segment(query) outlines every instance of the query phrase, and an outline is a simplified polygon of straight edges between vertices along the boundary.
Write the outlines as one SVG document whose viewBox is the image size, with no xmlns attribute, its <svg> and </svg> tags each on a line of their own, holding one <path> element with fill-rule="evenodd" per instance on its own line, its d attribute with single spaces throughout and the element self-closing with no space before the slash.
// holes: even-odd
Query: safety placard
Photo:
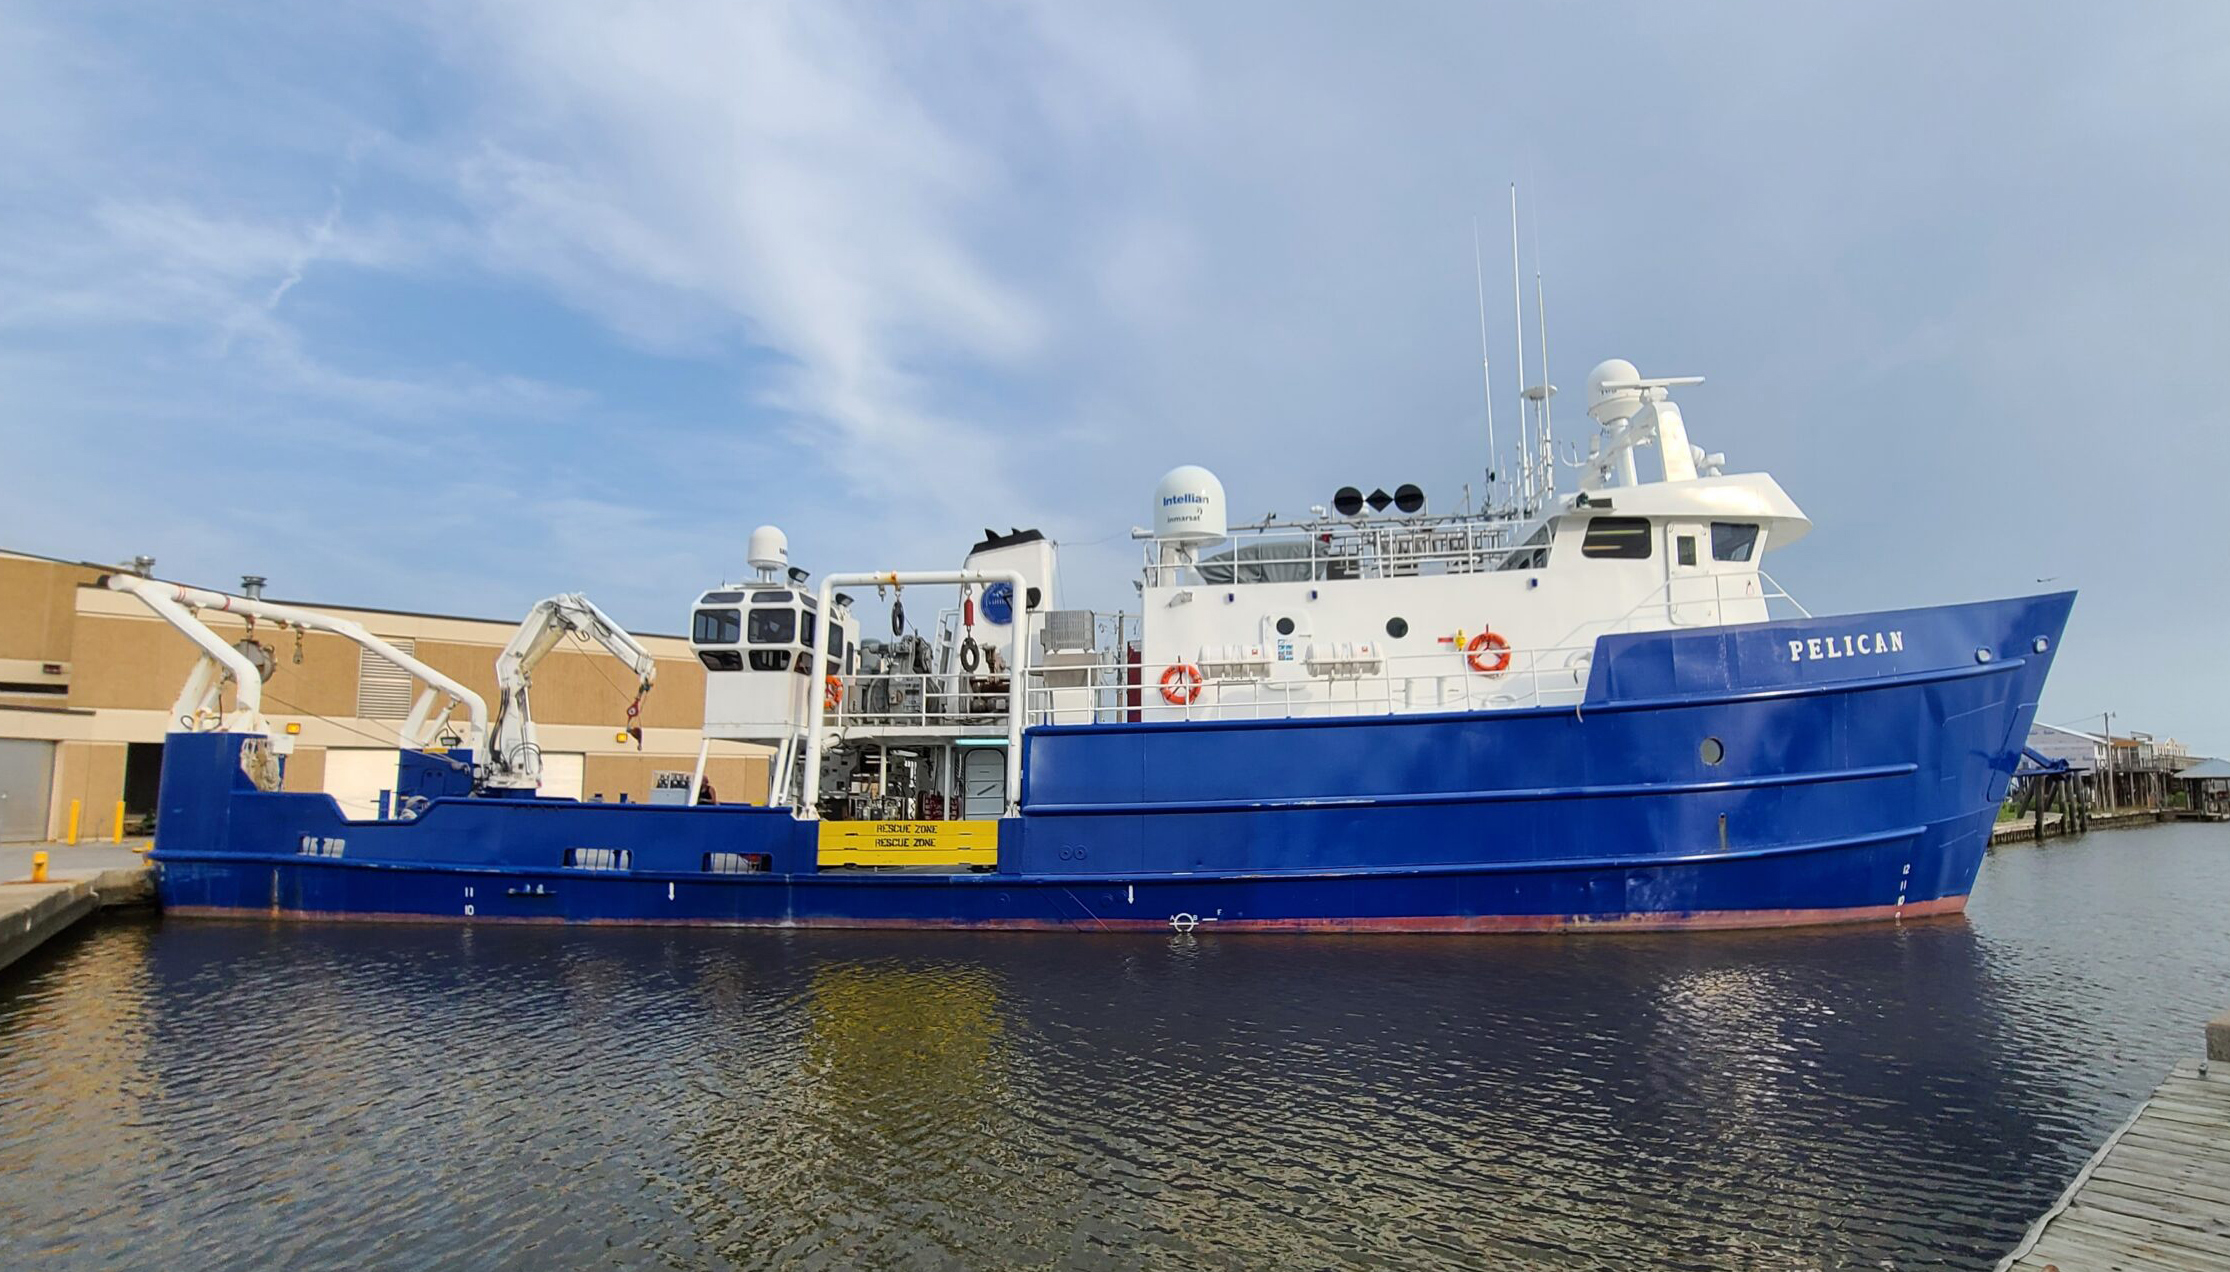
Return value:
<svg viewBox="0 0 2230 1272">
<path fill-rule="evenodd" d="M 997 823 L 994 819 L 928 822 L 882 821 L 821 821 L 818 833 L 818 861 L 821 866 L 965 865 L 997 865 Z"/>
</svg>

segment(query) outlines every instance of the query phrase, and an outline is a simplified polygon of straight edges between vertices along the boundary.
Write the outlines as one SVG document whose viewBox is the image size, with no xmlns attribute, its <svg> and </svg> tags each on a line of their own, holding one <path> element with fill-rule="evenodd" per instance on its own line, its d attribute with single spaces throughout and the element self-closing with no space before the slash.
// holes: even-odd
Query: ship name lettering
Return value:
<svg viewBox="0 0 2230 1272">
<path fill-rule="evenodd" d="M 1788 641 L 1791 662 L 1796 662 L 1898 653 L 1904 650 L 1904 633 L 1900 630 L 1848 633 L 1823 637 L 1793 638 Z"/>
</svg>

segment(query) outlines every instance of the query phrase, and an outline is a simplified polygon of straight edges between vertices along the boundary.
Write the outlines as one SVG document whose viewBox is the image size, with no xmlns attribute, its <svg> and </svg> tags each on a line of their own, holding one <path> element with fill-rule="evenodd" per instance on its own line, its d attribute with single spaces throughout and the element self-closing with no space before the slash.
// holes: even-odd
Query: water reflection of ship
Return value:
<svg viewBox="0 0 2230 1272">
<path fill-rule="evenodd" d="M 319 927 L 285 929 L 288 960 L 317 974 L 261 997 L 225 979 L 268 933 L 247 925 L 172 925 L 148 950 L 146 1066 L 206 1080 L 219 1061 L 267 1075 L 270 1090 L 228 1095 L 243 1127 L 280 1109 L 317 1130 L 363 1135 L 365 1183 L 393 1182 L 396 1160 L 467 1195 L 503 1172 L 563 1165 L 568 1197 L 621 1198 L 654 1213 L 661 1248 L 738 1261 L 1038 1263 L 1155 1248 L 1198 1262 L 1317 1265 L 1338 1233 L 1342 1258 L 1419 1262 L 1565 1262 L 1610 1248 L 1689 1265 L 1860 1264 L 1915 1254 L 1966 1263 L 2008 1244 L 2052 1177 L 2070 1088 L 2001 1017 L 1991 949 L 1964 920 L 1885 929 L 1477 944 L 1397 937 L 1328 944 L 1300 938 L 1130 940 L 743 933 Z M 213 1128 L 175 1092 L 147 1115 L 156 1128 L 206 1134 Z"/>
<path fill-rule="evenodd" d="M 691 1175 L 682 1183 L 701 1239 L 725 1259 L 783 1266 L 800 1259 L 829 1260 L 830 1266 L 882 1266 L 923 1257 L 985 1267 L 1043 1260 L 1063 1249 L 1081 1188 L 1039 1167 L 1053 1159 L 1045 1151 L 1014 1072 L 1019 1067 L 1004 1014 L 1006 972 L 997 960 L 922 959 L 876 953 L 912 943 L 863 937 L 834 958 L 816 958 L 795 970 L 777 1064 L 754 1044 L 719 1063 L 724 1095 L 704 1102 L 681 1133 Z M 1013 938 L 992 938 L 987 954 Z M 816 942 L 814 953 L 838 953 Z"/>
<path fill-rule="evenodd" d="M 1173 1233 L 1198 1254 L 1251 1261 L 1306 1257 L 1292 1233 L 1331 1221 L 1355 1233 L 1358 1246 L 1400 1261 L 1418 1239 L 1475 1258 L 1525 1258 L 1613 1248 L 1732 1266 L 1795 1253 L 1829 1266 L 1908 1254 L 1982 1178 L 2029 1179 L 2061 1148 L 2047 1129 L 2066 1099 L 2057 1074 L 2035 1068 L 1996 1011 L 1986 949 L 1964 921 L 1883 931 L 1510 944 L 1486 959 L 1459 944 L 1389 940 L 1330 947 L 1304 941 L 1174 943 L 1167 957 L 1129 959 L 1120 978 L 1089 957 L 1033 950 L 1034 974 L 1010 981 L 1059 989 L 1017 997 L 1012 1014 L 1060 1046 L 1042 1051 L 1028 1074 L 1042 1117 L 1122 1164 L 1115 1174 L 1163 1185 L 1097 1200 L 1143 1231 Z M 1943 1255 L 1969 1259 L 2017 1236 L 2019 1203 L 2001 1221 L 1950 1220 L 1973 1243 Z M 1853 1212 L 1854 1189 L 1884 1186 L 1895 1195 Z"/>
</svg>

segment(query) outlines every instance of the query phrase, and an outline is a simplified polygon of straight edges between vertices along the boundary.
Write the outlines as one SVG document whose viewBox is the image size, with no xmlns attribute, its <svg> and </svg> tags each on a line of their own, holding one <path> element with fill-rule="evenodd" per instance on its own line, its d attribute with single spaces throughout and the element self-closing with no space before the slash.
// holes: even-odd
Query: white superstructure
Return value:
<svg viewBox="0 0 2230 1272">
<path fill-rule="evenodd" d="M 1024 723 L 1067 724 L 1489 710 L 1580 701 L 1597 639 L 1604 634 L 1763 621 L 1783 594 L 1761 567 L 1763 555 L 1804 535 L 1809 519 L 1769 475 L 1725 473 L 1725 458 L 1694 445 L 1670 391 L 1697 378 L 1644 378 L 1632 364 L 1612 359 L 1588 376 L 1588 413 L 1599 426 L 1572 490 L 1562 494 L 1546 465 L 1528 465 L 1514 509 L 1434 514 L 1420 487 L 1342 492 L 1304 521 L 1229 522 L 1225 483 L 1196 465 L 1172 469 L 1153 491 L 1152 529 L 1133 532 L 1144 548 L 1136 616 L 1061 609 L 1057 546 L 1036 531 L 986 532 L 957 573 L 876 575 L 877 605 L 893 606 L 892 640 L 862 640 L 842 604 L 833 641 L 810 663 L 815 604 L 778 533 L 764 527 L 751 537 L 759 584 L 724 586 L 699 598 L 692 633 L 708 672 L 707 735 L 777 745 L 777 798 L 815 787 L 873 817 L 953 807 L 971 770 L 963 753 L 1009 746 L 1013 637 L 1021 636 Z M 799 781 L 797 767 L 811 754 L 819 781 Z M 825 733 L 809 746 L 801 736 L 816 717 Z M 950 585 L 1012 572 L 1015 582 Z"/>
<path fill-rule="evenodd" d="M 1151 689 L 1139 707 L 1143 719 L 1467 710 L 1576 701 L 1585 687 L 1595 638 L 1606 633 L 1762 621 L 1778 590 L 1760 567 L 1764 552 L 1802 537 L 1810 521 L 1769 475 L 1721 473 L 1725 458 L 1694 448 L 1669 390 L 1696 378 L 1644 380 L 1630 363 L 1612 359 L 1589 376 L 1589 413 L 1601 426 L 1576 493 L 1546 496 L 1531 517 L 1426 513 L 1416 493 L 1360 499 L 1351 488 L 1306 522 L 1267 521 L 1235 526 L 1212 546 L 1193 533 L 1146 535 L 1139 662 Z M 1654 449 L 1658 474 L 1645 482 L 1638 457 Z"/>
</svg>

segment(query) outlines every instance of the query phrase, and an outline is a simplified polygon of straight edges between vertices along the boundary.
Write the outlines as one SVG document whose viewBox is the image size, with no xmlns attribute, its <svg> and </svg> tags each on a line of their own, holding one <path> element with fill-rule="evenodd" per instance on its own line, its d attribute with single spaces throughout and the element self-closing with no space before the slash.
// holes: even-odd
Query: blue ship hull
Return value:
<svg viewBox="0 0 2230 1272">
<path fill-rule="evenodd" d="M 257 791 L 241 772 L 239 734 L 177 734 L 168 739 L 156 855 L 165 907 L 181 914 L 270 914 L 313 918 L 1100 930 L 1138 929 L 1463 931 L 1762 926 L 1910 917 L 1962 909 L 2024 743 L 2073 595 L 1600 639 L 1581 706 L 1422 716 L 1044 727 L 1026 735 L 1021 815 L 1001 821 L 997 870 L 988 873 L 830 872 L 817 868 L 817 823 L 774 809 L 664 807 L 441 797 L 413 821 L 348 822 L 328 796 Z M 580 848 L 625 850 L 627 870 L 569 868 L 567 852 Z M 764 873 L 714 873 L 713 853 L 764 856 Z"/>
</svg>

